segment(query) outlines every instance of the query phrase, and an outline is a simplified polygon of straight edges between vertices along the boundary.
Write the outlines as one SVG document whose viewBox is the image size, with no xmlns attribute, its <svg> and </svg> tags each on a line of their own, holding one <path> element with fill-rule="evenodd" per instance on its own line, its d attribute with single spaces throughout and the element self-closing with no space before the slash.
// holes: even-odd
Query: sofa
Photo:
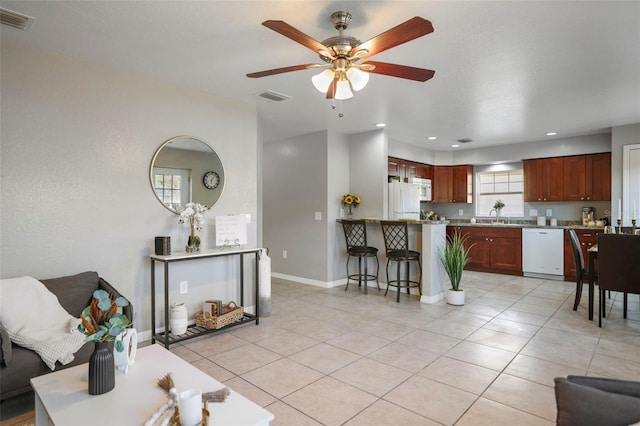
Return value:
<svg viewBox="0 0 640 426">
<path fill-rule="evenodd" d="M 566 378 L 558 377 L 554 379 L 557 408 L 557 426 L 619 426 L 640 425 L 640 382 L 626 380 L 596 377 L 570 375 Z"/>
<path fill-rule="evenodd" d="M 52 372 L 45 364 L 37 353 L 13 343 L 9 338 L 7 331 L 0 325 L 0 401 L 5 399 L 31 391 L 30 379 L 34 377 Z M 95 272 L 89 271 L 70 276 L 51 279 L 41 281 L 58 299 L 61 306 L 70 314 L 75 317 L 79 317 L 83 309 L 90 304 L 94 290 L 102 289 L 113 295 L 122 296 L 119 292 Z M 55 366 L 55 371 L 88 362 L 94 348 L 94 343 L 86 343 L 74 354 L 74 359 L 71 363 L 64 365 L 57 362 Z M 133 318 L 133 309 L 131 303 L 123 308 L 123 312 L 131 322 Z"/>
</svg>

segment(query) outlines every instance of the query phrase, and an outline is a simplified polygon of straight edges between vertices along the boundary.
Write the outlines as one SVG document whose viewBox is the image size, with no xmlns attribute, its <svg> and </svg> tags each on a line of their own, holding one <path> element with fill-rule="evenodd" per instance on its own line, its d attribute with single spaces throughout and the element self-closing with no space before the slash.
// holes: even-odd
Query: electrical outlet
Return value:
<svg viewBox="0 0 640 426">
<path fill-rule="evenodd" d="M 181 281 L 180 284 L 180 294 L 187 294 L 188 292 L 188 282 L 186 281 Z"/>
<path fill-rule="evenodd" d="M 552 209 L 546 209 L 546 215 L 547 217 L 551 217 L 552 215 Z"/>
<path fill-rule="evenodd" d="M 459 216 L 463 216 L 464 212 L 463 214 L 463 209 L 459 209 L 458 214 Z"/>
<path fill-rule="evenodd" d="M 322 220 L 322 213 L 320 212 L 315 212 L 315 220 L 318 221 Z"/>
<path fill-rule="evenodd" d="M 282 255 L 283 259 L 287 259 L 287 251 L 285 250 L 283 250 Z"/>
<path fill-rule="evenodd" d="M 537 209 L 530 209 L 529 212 L 529 216 L 533 217 L 537 217 L 538 213 Z"/>
</svg>

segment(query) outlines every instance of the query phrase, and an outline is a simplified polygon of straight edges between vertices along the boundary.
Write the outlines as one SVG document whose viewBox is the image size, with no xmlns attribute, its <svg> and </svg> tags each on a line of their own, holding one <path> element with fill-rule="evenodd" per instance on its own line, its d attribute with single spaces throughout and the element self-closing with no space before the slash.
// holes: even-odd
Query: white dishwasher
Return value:
<svg viewBox="0 0 640 426">
<path fill-rule="evenodd" d="M 564 231 L 560 229 L 532 228 L 523 228 L 522 233 L 522 264 L 524 276 L 560 280 L 564 280 Z"/>
</svg>

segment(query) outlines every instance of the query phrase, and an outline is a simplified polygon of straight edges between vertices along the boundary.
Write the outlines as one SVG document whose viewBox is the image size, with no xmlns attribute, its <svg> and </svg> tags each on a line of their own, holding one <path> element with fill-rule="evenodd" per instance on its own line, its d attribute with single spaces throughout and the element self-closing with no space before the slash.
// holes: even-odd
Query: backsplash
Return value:
<svg viewBox="0 0 640 426">
<path fill-rule="evenodd" d="M 581 224 L 582 212 L 583 207 L 591 207 L 595 208 L 595 218 L 598 219 L 605 217 L 610 216 L 611 203 L 607 201 L 601 201 L 597 202 L 554 202 L 524 203 L 524 211 L 525 215 L 522 217 L 509 217 L 510 223 L 521 223 L 523 224 L 536 223 L 537 216 L 545 216 L 546 210 L 551 209 L 553 214 L 546 219 L 554 218 L 558 220 L 558 225 L 563 226 L 576 225 Z M 475 204 L 453 203 L 429 203 L 421 202 L 421 210 L 433 211 L 441 217 L 444 216 L 447 220 L 456 221 L 468 221 L 475 217 L 478 222 L 491 221 L 488 217 L 480 217 L 475 215 Z M 531 209 L 536 209 L 539 215 L 535 216 L 528 215 Z M 459 214 L 462 209 L 462 215 Z"/>
</svg>

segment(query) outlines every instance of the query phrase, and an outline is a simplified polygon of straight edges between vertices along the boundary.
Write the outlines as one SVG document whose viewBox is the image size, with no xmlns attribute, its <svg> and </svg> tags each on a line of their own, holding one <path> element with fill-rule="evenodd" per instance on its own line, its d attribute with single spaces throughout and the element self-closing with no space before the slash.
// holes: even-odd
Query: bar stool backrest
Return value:
<svg viewBox="0 0 640 426">
<path fill-rule="evenodd" d="M 363 247 L 367 247 L 366 223 L 364 220 L 352 219 L 347 220 L 343 219 L 342 223 L 347 249 L 348 252 L 353 248 Z"/>
<path fill-rule="evenodd" d="M 407 257 L 409 256 L 408 225 L 406 221 L 382 221 L 380 222 L 384 238 L 386 254 L 389 258 L 390 255 L 397 256 L 399 255 Z"/>
</svg>

